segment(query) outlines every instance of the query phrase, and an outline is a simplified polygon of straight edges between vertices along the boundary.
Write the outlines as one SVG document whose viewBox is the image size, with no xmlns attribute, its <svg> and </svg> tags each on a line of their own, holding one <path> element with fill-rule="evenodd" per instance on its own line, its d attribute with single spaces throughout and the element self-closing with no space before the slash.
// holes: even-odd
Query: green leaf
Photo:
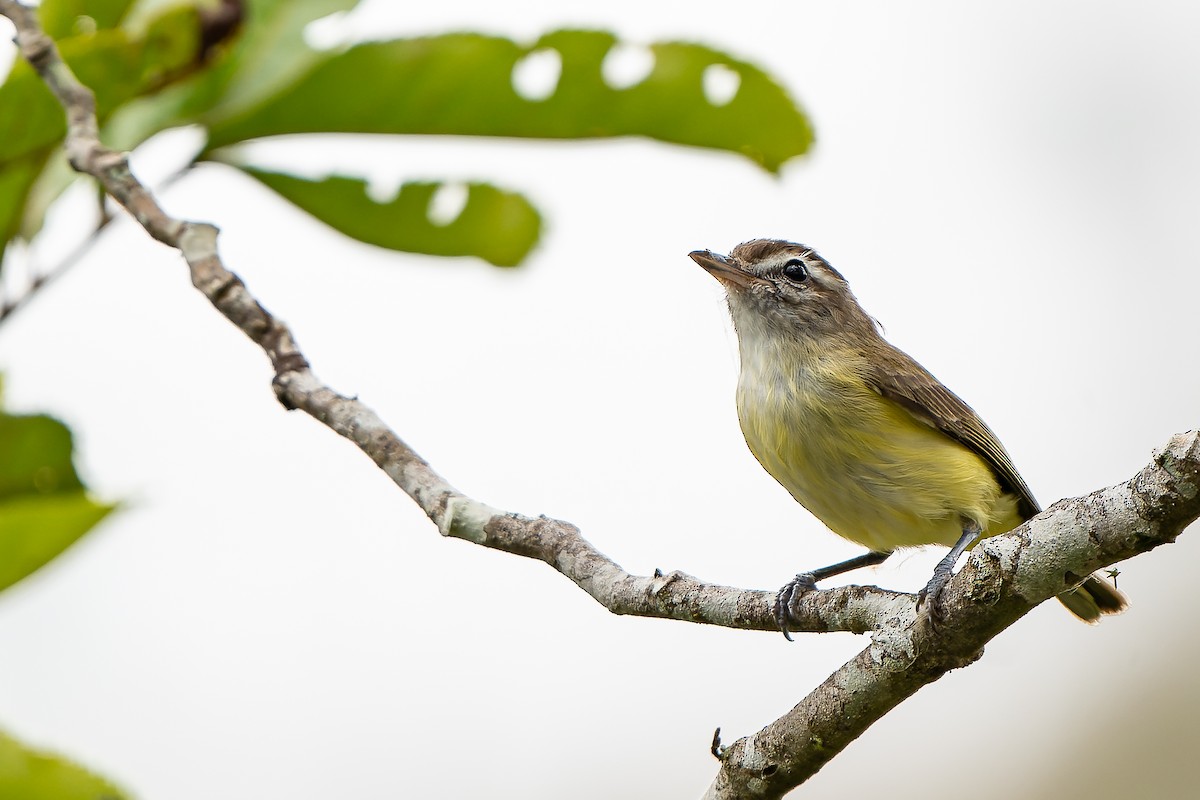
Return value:
<svg viewBox="0 0 1200 800">
<path fill-rule="evenodd" d="M 17 416 L 0 412 L 0 590 L 7 588 L 54 558 L 111 512 L 114 507 L 91 500 L 72 463 L 72 441 L 70 431 L 61 422 L 45 415 Z"/>
<path fill-rule="evenodd" d="M 0 502 L 28 496 L 42 496 L 63 492 L 72 492 L 84 488 L 72 464 L 72 441 L 70 432 L 63 423 L 47 415 L 17 416 L 0 412 Z"/>
<path fill-rule="evenodd" d="M 258 137 L 305 132 L 349 132 L 405 134 L 443 134 L 551 138 L 575 138 L 641 135 L 667 142 L 739 152 L 772 172 L 788 159 L 806 152 L 813 139 L 807 118 L 781 87 L 758 68 L 711 48 L 696 44 L 662 43 L 651 46 L 656 64 L 646 79 L 624 90 L 611 87 L 602 79 L 601 63 L 618 40 L 607 32 L 557 30 L 528 48 L 506 39 L 475 34 L 454 34 L 428 38 L 367 43 L 325 56 L 306 76 L 278 95 L 232 119 L 213 121 L 209 129 L 209 150 Z M 556 50 L 561 58 L 561 76 L 554 93 L 542 100 L 524 99 L 513 87 L 512 75 L 520 60 L 543 48 Z M 741 82 L 731 102 L 718 106 L 707 101 L 703 88 L 704 71 L 715 66 L 733 71 Z"/>
<path fill-rule="evenodd" d="M 203 69 L 148 94 L 138 94 L 101 115 L 101 139 L 116 150 L 133 150 L 151 136 L 165 129 L 195 122 L 200 116 L 251 104 L 304 71 L 317 55 L 303 44 L 301 36 L 307 24 L 326 15 L 353 7 L 358 0 L 256 0 L 245 7 L 246 16 L 236 36 L 216 49 Z M 18 234 L 28 240 L 40 230 L 47 208 L 77 176 L 59 169 L 59 162 L 54 160 L 29 193 L 0 190 L 0 224 L 5 232 L 5 241 Z M 57 39 L 89 28 L 75 23 L 81 15 L 94 21 L 93 28 L 109 28 L 124 20 L 133 0 L 46 0 L 40 10 L 44 26 L 51 24 Z M 133 30 L 154 29 L 159 23 L 141 18 L 156 11 L 140 3 L 126 22 Z M 41 135 L 52 138 L 63 129 L 51 118 Z M 0 109 L 0 131 L 3 127 L 3 113 Z M 20 205 L 25 204 L 22 221 Z"/>
<path fill-rule="evenodd" d="M 0 235 L 4 236 L 0 244 L 0 262 L 2 262 L 7 245 L 20 229 L 22 213 L 26 198 L 46 157 L 31 155 L 3 166 L 0 170 Z"/>
<path fill-rule="evenodd" d="M 0 504 L 0 589 L 5 589 L 39 569 L 57 556 L 110 513 L 113 507 L 96 503 L 81 490 L 73 493 L 61 493 L 42 498 L 30 497 L 7 500 Z"/>
<path fill-rule="evenodd" d="M 50 152 L 49 158 L 41 161 L 41 170 L 33 184 L 24 198 L 24 207 L 17 234 L 22 240 L 29 241 L 41 230 L 48 209 L 72 183 L 88 180 L 70 166 L 63 150 L 55 149 Z M 98 197 L 97 212 L 100 207 L 99 198 L 102 191 L 94 182 L 92 186 Z"/>
<path fill-rule="evenodd" d="M 97 31 L 93 34 L 72 37 L 59 43 L 60 52 L 79 79 L 95 93 L 98 115 L 102 120 L 119 105 L 140 94 L 157 90 L 193 65 L 199 52 L 200 36 L 197 18 L 193 9 L 181 8 L 167 13 L 155 20 L 143 36 L 136 37 L 118 29 Z M 0 168 L 7 167 L 8 163 L 58 144 L 66 133 L 65 112 L 27 62 L 16 63 L 0 91 Z"/>
<path fill-rule="evenodd" d="M 312 22 L 334 13 L 352 9 L 359 0 L 258 0 L 246 5 L 246 18 L 238 35 L 222 52 L 211 67 L 153 96 L 141 98 L 123 107 L 104 129 L 105 140 L 118 149 L 131 150 L 155 133 L 176 126 L 227 118 L 263 102 L 301 76 L 324 55 L 308 47 L 303 40 L 304 29 Z"/>
<path fill-rule="evenodd" d="M 304 29 L 312 22 L 339 12 L 351 11 L 359 0 L 259 0 L 248 5 L 249 14 L 243 35 L 234 57 L 212 74 L 212 80 L 223 84 L 220 103 L 205 109 L 205 119 L 229 116 L 262 102 L 296 80 L 325 55 L 311 49 L 303 40 Z"/>
<path fill-rule="evenodd" d="M 200 46 L 200 34 L 195 8 L 172 8 L 147 23 L 144 33 L 135 35 L 120 29 L 102 29 L 59 41 L 60 53 L 77 75 L 96 95 L 98 117 L 101 121 L 129 99 L 157 89 L 195 68 Z M 37 232 L 47 203 L 70 182 L 53 176 L 44 184 L 49 195 L 42 198 L 32 214 L 25 213 L 30 189 L 53 150 L 61 144 L 66 131 L 65 111 L 32 68 L 25 61 L 18 61 L 0 88 L 0 232 L 4 236 L 0 251 L 20 232 Z M 78 3 L 97 13 L 106 24 L 119 15 L 116 3 Z M 52 13 L 63 15 L 55 25 L 75 13 L 65 1 L 51 7 Z"/>
<path fill-rule="evenodd" d="M 129 796 L 120 790 L 115 785 L 67 759 L 29 748 L 0 731 L 0 797 L 13 800 L 123 800 Z"/>
<path fill-rule="evenodd" d="M 136 0 L 43 0 L 38 11 L 38 16 L 44 31 L 56 40 L 77 34 L 116 27 Z"/>
<path fill-rule="evenodd" d="M 361 179 L 339 176 L 311 180 L 241 165 L 235 165 L 296 205 L 344 234 L 367 243 L 399 251 L 446 256 L 477 256 L 496 266 L 515 266 L 526 256 L 538 239 L 541 223 L 539 213 L 523 196 L 483 183 L 468 183 L 467 201 L 460 214 L 445 225 L 430 220 L 429 211 L 434 195 L 444 185 L 436 182 L 411 182 L 403 184 L 395 199 L 381 203 L 367 196 L 367 184 Z"/>
</svg>

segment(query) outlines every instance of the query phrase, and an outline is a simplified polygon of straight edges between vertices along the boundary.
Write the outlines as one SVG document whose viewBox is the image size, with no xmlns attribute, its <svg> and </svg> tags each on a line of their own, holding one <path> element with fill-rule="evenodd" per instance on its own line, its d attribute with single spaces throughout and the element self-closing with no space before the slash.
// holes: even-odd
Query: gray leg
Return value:
<svg viewBox="0 0 1200 800">
<path fill-rule="evenodd" d="M 799 573 L 790 581 L 781 588 L 776 597 L 775 614 L 778 627 L 788 641 L 792 641 L 788 628 L 790 608 L 793 601 L 808 592 L 816 589 L 816 582 L 857 569 L 882 563 L 891 554 L 887 552 L 876 552 L 872 551 L 836 564 L 808 572 Z"/>
<path fill-rule="evenodd" d="M 947 554 L 937 565 L 930 580 L 924 589 L 918 594 L 918 608 L 927 601 L 930 603 L 930 615 L 936 621 L 940 615 L 938 604 L 940 595 L 946 584 L 952 576 L 954 567 L 960 557 L 980 535 L 981 529 L 978 524 L 971 521 L 964 521 L 963 534 Z"/>
</svg>

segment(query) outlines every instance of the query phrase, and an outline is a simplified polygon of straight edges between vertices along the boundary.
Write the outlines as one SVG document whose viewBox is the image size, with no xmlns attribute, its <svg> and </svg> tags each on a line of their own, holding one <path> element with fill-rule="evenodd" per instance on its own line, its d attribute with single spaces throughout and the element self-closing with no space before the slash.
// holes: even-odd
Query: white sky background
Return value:
<svg viewBox="0 0 1200 800">
<path fill-rule="evenodd" d="M 224 256 L 262 302 L 291 324 L 318 374 L 341 392 L 359 395 L 457 487 L 500 508 L 565 518 L 632 572 L 679 569 L 722 584 L 774 588 L 794 574 L 858 552 L 819 525 L 761 470 L 742 442 L 734 410 L 735 344 L 718 285 L 685 256 L 766 235 L 811 243 L 838 267 L 890 336 L 977 408 L 999 433 L 1043 504 L 1128 479 L 1172 433 L 1196 427 L 1200 382 L 1196 367 L 1196 223 L 1200 200 L 1200 7 L 1184 2 L 1033 3 L 486 3 L 445 0 L 435 4 L 367 3 L 353 29 L 386 36 L 474 29 L 526 38 L 560 26 L 606 27 L 631 40 L 696 39 L 757 63 L 781 80 L 812 115 L 820 143 L 776 180 L 738 157 L 631 140 L 581 143 L 327 139 L 254 152 L 262 163 L 413 178 L 486 178 L 529 193 L 549 217 L 544 243 L 521 271 L 393 254 L 344 240 L 224 169 L 202 168 L 163 195 L 170 212 L 220 224 Z M 0 331 L 0 361 L 9 407 L 58 414 L 76 430 L 80 466 L 95 489 L 129 505 L 57 563 L 0 597 L 0 727 L 84 761 L 145 799 L 697 797 L 716 773 L 707 745 L 717 725 L 728 742 L 776 719 L 868 641 L 851 635 L 783 636 L 611 616 L 547 566 L 445 539 L 352 445 L 274 401 L 266 358 L 193 291 L 179 257 L 125 222 L 106 235 L 89 259 Z M 1119 581 L 1134 603 L 1128 614 L 1090 629 L 1050 602 L 991 644 L 983 661 L 929 686 L 869 731 L 797 794 L 814 797 L 1185 797 L 1172 781 L 1200 731 L 1194 562 L 1200 547 L 1194 535 L 1126 566 Z M 943 551 L 934 548 L 847 579 L 916 590 Z M 186 136 L 159 142 L 136 165 L 152 180 L 169 173 Z"/>
</svg>

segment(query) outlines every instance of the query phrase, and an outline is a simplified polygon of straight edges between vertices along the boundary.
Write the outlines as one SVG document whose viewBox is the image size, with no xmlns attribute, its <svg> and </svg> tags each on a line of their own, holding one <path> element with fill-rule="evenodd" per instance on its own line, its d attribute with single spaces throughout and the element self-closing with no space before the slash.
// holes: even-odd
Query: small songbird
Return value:
<svg viewBox="0 0 1200 800">
<path fill-rule="evenodd" d="M 742 243 L 728 257 L 704 250 L 689 256 L 723 284 L 738 338 L 741 364 L 736 398 L 740 424 L 748 446 L 759 462 L 797 501 L 840 536 L 869 549 L 863 556 L 799 575 L 781 590 L 776 608 L 778 622 L 786 637 L 789 605 L 795 594 L 813 589 L 817 580 L 880 562 L 898 548 L 935 544 L 951 547 L 921 595 L 936 616 L 938 597 L 960 556 L 981 538 L 1008 532 L 1041 510 L 998 438 L 970 407 L 913 359 L 884 340 L 874 319 L 861 308 L 842 275 L 809 247 L 792 242 L 760 239 Z M 1075 615 L 1089 623 L 1126 608 L 1127 598 L 1096 573 L 1058 597 Z"/>
</svg>

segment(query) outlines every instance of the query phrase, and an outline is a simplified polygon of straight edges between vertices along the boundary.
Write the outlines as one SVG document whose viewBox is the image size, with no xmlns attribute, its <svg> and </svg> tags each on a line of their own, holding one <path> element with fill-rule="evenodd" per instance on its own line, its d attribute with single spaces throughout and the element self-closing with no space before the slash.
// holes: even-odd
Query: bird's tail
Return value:
<svg viewBox="0 0 1200 800">
<path fill-rule="evenodd" d="M 1121 613 L 1129 605 L 1126 596 L 1097 573 L 1090 576 L 1081 584 L 1073 589 L 1058 595 L 1058 599 L 1077 617 L 1090 624 L 1096 623 L 1104 615 Z"/>
</svg>

